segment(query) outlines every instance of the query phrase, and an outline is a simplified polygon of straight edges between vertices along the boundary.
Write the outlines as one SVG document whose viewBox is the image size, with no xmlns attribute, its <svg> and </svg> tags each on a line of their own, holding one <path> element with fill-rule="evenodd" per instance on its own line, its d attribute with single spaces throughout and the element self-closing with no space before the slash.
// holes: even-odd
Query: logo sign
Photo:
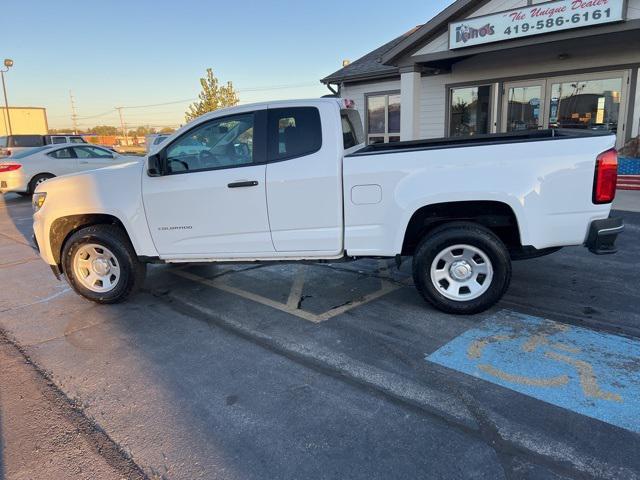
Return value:
<svg viewBox="0 0 640 480">
<path fill-rule="evenodd" d="M 624 10 L 625 0 L 560 0 L 479 17 L 466 19 L 449 25 L 449 48 L 454 49 L 519 38 L 578 28 L 616 22 L 624 20 Z"/>
</svg>

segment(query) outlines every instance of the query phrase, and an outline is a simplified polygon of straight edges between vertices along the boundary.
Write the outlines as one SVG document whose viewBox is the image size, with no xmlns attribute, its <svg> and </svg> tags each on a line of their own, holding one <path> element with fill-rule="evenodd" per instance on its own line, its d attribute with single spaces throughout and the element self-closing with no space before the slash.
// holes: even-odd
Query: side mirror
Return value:
<svg viewBox="0 0 640 480">
<path fill-rule="evenodd" d="M 148 159 L 148 165 L 147 172 L 150 177 L 157 177 L 162 176 L 163 172 L 162 171 L 162 163 L 160 158 L 158 154 L 154 154 L 156 155 L 151 155 Z"/>
</svg>

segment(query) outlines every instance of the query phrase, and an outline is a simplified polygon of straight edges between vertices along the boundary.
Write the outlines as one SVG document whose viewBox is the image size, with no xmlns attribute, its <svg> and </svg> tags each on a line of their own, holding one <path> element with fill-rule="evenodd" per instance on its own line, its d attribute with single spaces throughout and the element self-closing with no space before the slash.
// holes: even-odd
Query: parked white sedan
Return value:
<svg viewBox="0 0 640 480">
<path fill-rule="evenodd" d="M 140 157 L 122 155 L 102 147 L 86 144 L 70 143 L 66 144 L 48 145 L 18 152 L 9 159 L 0 162 L 0 193 L 15 192 L 25 196 L 33 193 L 38 185 L 50 178 L 67 174 L 100 168 L 133 161 L 139 161 Z"/>
</svg>

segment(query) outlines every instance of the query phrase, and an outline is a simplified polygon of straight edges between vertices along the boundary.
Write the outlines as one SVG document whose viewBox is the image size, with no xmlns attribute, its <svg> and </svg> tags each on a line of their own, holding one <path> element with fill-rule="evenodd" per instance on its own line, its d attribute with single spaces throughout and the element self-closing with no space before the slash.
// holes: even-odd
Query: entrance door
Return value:
<svg viewBox="0 0 640 480">
<path fill-rule="evenodd" d="M 504 88 L 502 118 L 502 131 L 507 132 L 529 130 L 535 130 L 544 128 L 545 110 L 546 106 L 545 95 L 545 81 L 530 81 L 528 82 L 510 82 L 505 84 Z"/>
</svg>

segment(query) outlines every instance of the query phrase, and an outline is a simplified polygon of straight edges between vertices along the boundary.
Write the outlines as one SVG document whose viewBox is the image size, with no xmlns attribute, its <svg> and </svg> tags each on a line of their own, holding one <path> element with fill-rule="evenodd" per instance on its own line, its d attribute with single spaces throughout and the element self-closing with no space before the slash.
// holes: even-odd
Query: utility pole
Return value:
<svg viewBox="0 0 640 480">
<path fill-rule="evenodd" d="M 77 115 L 75 107 L 75 103 L 73 95 L 71 90 L 69 91 L 71 107 L 71 113 L 72 111 L 71 117 L 73 128 L 73 133 L 76 134 L 78 133 L 77 120 Z"/>
<path fill-rule="evenodd" d="M 117 111 L 118 110 L 121 126 L 122 131 L 123 135 L 125 138 L 126 145 L 128 146 L 129 143 L 124 121 L 123 119 L 122 110 L 123 107 L 116 107 Z"/>
<path fill-rule="evenodd" d="M 7 116 L 8 130 L 8 135 L 12 135 L 12 129 L 10 115 L 8 100 L 7 96 L 6 89 L 4 74 L 6 72 L 13 66 L 13 60 L 9 59 L 4 59 L 4 68 L 0 69 L 0 75 L 2 80 L 2 84 L 5 103 L 5 111 Z"/>
</svg>

